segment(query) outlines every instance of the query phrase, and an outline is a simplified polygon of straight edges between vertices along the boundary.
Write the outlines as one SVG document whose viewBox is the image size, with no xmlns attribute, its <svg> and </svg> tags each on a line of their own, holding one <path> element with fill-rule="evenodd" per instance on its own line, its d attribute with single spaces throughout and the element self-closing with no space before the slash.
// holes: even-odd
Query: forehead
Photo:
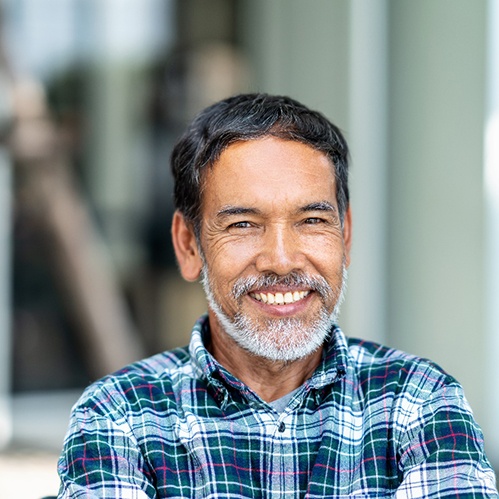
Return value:
<svg viewBox="0 0 499 499">
<path fill-rule="evenodd" d="M 266 137 L 258 139 L 237 142 L 227 147 L 206 174 L 204 181 L 203 204 L 222 203 L 232 204 L 289 201 L 306 203 L 321 200 L 326 200 L 336 205 L 336 195 L 334 166 L 326 154 L 300 142 L 271 137 Z"/>
</svg>

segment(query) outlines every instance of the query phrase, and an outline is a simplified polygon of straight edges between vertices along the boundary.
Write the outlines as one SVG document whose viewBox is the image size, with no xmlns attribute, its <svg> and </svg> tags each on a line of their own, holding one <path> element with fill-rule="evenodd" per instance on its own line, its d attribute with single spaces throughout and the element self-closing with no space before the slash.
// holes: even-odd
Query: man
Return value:
<svg viewBox="0 0 499 499">
<path fill-rule="evenodd" d="M 497 497 L 494 475 L 484 454 L 481 434 L 457 381 L 430 362 L 361 340 L 346 339 L 336 323 L 350 258 L 351 228 L 348 187 L 347 145 L 339 130 L 322 116 L 289 98 L 252 94 L 229 98 L 204 110 L 193 122 L 174 148 L 172 157 L 176 208 L 171 232 L 182 277 L 192 282 L 201 276 L 208 300 L 208 313 L 194 325 L 190 346 L 153 356 L 91 385 L 74 408 L 59 467 L 62 483 L 59 497 L 179 498 L 320 497 Z"/>
</svg>

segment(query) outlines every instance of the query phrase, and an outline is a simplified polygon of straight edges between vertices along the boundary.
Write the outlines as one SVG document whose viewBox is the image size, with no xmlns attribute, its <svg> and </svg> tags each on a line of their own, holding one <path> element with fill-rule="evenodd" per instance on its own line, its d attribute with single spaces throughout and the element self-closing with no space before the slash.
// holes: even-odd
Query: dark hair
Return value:
<svg viewBox="0 0 499 499">
<path fill-rule="evenodd" d="M 335 170 L 336 192 L 340 219 L 342 223 L 349 203 L 348 176 L 348 146 L 340 130 L 320 113 L 311 110 L 289 97 L 256 93 L 236 95 L 211 105 L 198 114 L 174 146 L 171 159 L 171 166 L 175 182 L 174 193 L 175 206 L 194 227 L 198 236 L 200 228 L 201 197 L 203 174 L 207 166 L 212 166 L 224 150 L 232 143 L 270 136 L 301 142 L 326 154 L 332 162 Z"/>
</svg>

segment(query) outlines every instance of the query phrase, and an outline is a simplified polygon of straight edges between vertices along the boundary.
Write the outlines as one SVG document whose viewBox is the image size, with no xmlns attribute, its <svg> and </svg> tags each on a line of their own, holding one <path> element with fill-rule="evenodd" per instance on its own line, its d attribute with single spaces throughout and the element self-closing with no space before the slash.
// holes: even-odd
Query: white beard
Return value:
<svg viewBox="0 0 499 499">
<path fill-rule="evenodd" d="M 310 278 L 299 275 L 280 278 L 279 276 L 262 278 L 280 282 L 285 281 L 296 284 L 303 284 L 317 291 L 323 301 L 323 305 L 317 317 L 307 324 L 303 319 L 290 317 L 286 318 L 263 319 L 260 323 L 238 311 L 232 319 L 224 312 L 214 295 L 206 265 L 203 265 L 202 282 L 210 308 L 212 309 L 224 331 L 240 346 L 256 356 L 275 361 L 291 362 L 306 357 L 318 349 L 323 344 L 330 333 L 332 325 L 337 321 L 341 304 L 343 301 L 346 288 L 347 272 L 345 265 L 343 266 L 341 288 L 335 293 L 323 278 Z M 243 278 L 236 282 L 233 289 L 233 297 L 237 300 L 259 281 L 259 278 Z M 328 312 L 325 305 L 325 298 L 336 296 L 336 302 L 332 312 Z"/>
</svg>

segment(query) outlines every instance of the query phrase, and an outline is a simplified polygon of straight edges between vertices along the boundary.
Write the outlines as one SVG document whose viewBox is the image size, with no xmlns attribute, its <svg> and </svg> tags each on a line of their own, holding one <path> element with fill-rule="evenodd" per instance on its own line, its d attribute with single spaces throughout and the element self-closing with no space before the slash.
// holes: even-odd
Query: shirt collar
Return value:
<svg viewBox="0 0 499 499">
<path fill-rule="evenodd" d="M 193 327 L 189 350 L 194 369 L 198 376 L 203 377 L 220 389 L 222 384 L 227 384 L 240 391 L 246 391 L 247 387 L 220 364 L 208 351 L 204 346 L 210 335 L 209 320 L 207 314 L 201 316 Z M 348 363 L 348 348 L 346 339 L 340 328 L 334 325 L 327 343 L 324 348 L 322 361 L 314 373 L 304 384 L 309 388 L 320 389 L 344 377 Z"/>
<path fill-rule="evenodd" d="M 346 338 L 339 326 L 333 325 L 330 336 L 324 348 L 322 361 L 317 368 L 311 378 L 308 379 L 305 384 L 312 388 L 317 389 L 322 388 L 335 382 L 344 377 L 346 373 L 348 365 L 348 346 Z"/>
</svg>

